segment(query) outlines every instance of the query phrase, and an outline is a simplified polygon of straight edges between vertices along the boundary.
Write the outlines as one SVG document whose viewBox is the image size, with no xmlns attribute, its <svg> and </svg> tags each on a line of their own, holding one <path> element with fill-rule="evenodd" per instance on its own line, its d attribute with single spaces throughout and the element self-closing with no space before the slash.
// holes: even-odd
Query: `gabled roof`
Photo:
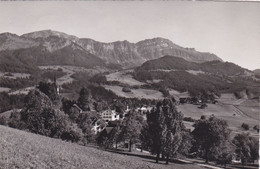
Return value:
<svg viewBox="0 0 260 169">
<path fill-rule="evenodd" d="M 114 128 L 115 127 L 106 127 L 105 129 L 108 135 Z"/>
</svg>

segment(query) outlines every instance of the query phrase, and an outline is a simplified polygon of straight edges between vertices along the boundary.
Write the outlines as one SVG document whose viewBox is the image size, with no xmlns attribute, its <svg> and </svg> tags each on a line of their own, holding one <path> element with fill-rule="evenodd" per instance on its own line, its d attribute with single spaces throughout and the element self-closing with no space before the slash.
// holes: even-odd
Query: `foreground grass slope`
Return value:
<svg viewBox="0 0 260 169">
<path fill-rule="evenodd" d="M 176 168 L 187 169 L 191 168 L 196 169 L 201 167 L 190 164 L 184 164 L 172 163 L 168 165 L 160 164 L 155 164 L 153 159 L 137 157 L 138 156 L 130 156 L 118 154 L 100 150 L 96 148 L 82 146 L 75 144 L 30 133 L 6 127 L 0 125 L 0 163 L 1 169 L 17 168 L 57 168 L 68 169 L 78 168 L 93 169 L 97 168 L 100 169 L 104 168 L 109 169 L 122 169 L 126 168 L 128 169 L 135 168 L 144 169 L 149 168 L 154 168 L 158 169 L 163 168 Z"/>
</svg>

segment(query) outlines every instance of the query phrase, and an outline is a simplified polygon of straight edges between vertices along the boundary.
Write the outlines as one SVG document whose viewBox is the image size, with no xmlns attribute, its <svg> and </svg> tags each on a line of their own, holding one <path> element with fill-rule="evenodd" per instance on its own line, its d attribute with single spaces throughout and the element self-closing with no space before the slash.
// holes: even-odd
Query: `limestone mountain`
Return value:
<svg viewBox="0 0 260 169">
<path fill-rule="evenodd" d="M 173 55 L 192 62 L 202 62 L 216 60 L 222 60 L 215 55 L 208 53 L 199 52 L 194 49 L 180 47 L 169 40 L 161 38 L 148 39 L 135 43 L 131 43 L 127 41 L 119 41 L 108 43 L 99 42 L 91 39 L 83 38 L 79 38 L 75 36 L 51 30 L 44 30 L 25 34 L 20 36 L 14 34 L 6 33 L 0 34 L 0 51 L 8 50 L 9 51 L 17 50 L 18 51 L 9 53 L 16 53 L 22 49 L 26 49 L 30 53 L 28 50 L 33 50 L 31 57 L 38 58 L 36 63 L 40 65 L 45 63 L 40 63 L 40 61 L 46 62 L 46 60 L 39 58 L 42 54 L 43 50 L 53 57 L 48 60 L 56 60 L 51 64 L 63 64 L 65 63 L 71 65 L 86 65 L 98 63 L 113 64 L 122 66 L 126 68 L 139 66 L 147 60 L 156 59 L 166 55 Z M 55 55 L 61 50 L 69 53 L 64 53 L 67 61 L 60 60 L 60 56 Z M 81 64 L 73 63 L 75 56 L 80 57 Z M 98 62 L 87 61 L 90 57 Z M 42 50 L 35 51 L 36 48 Z M 66 62 L 70 60 L 72 62 Z"/>
</svg>

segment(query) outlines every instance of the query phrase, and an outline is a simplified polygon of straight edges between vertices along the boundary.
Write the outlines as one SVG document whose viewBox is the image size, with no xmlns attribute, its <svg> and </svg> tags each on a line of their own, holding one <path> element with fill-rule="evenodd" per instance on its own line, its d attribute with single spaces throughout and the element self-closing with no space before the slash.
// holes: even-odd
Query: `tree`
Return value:
<svg viewBox="0 0 260 169">
<path fill-rule="evenodd" d="M 99 132 L 97 137 L 96 140 L 97 144 L 105 146 L 106 148 L 110 148 L 112 147 L 114 143 L 116 143 L 116 147 L 117 149 L 117 144 L 120 140 L 119 136 L 121 132 L 121 128 L 120 123 L 119 121 L 115 127 L 114 126 L 112 130 L 108 132 L 106 129 L 100 132 L 100 134 Z"/>
<path fill-rule="evenodd" d="M 67 99 L 65 98 L 63 98 L 62 101 L 62 109 L 65 113 L 70 115 L 71 111 L 71 107 L 75 104 L 76 104 L 76 101 Z"/>
<path fill-rule="evenodd" d="M 163 100 L 162 110 L 164 114 L 165 118 L 165 122 L 164 120 L 165 125 L 165 129 L 166 129 L 163 133 L 163 153 L 167 154 L 166 155 L 166 164 L 168 164 L 169 158 L 169 156 L 174 155 L 176 154 L 181 144 L 182 139 L 182 135 L 183 121 L 182 123 L 183 115 L 179 112 L 178 112 L 171 100 L 167 99 Z"/>
<path fill-rule="evenodd" d="M 158 163 L 160 154 L 162 151 L 162 140 L 164 128 L 164 122 L 165 118 L 162 111 L 162 103 L 160 102 L 158 102 L 156 106 L 156 108 L 153 108 L 150 113 L 147 114 L 147 121 L 148 127 L 147 132 L 149 133 L 145 135 L 149 136 L 149 142 L 147 142 L 152 154 L 156 154 L 156 163 Z"/>
<path fill-rule="evenodd" d="M 131 152 L 132 144 L 137 143 L 135 142 L 139 141 L 139 136 L 140 136 L 143 125 L 143 117 L 139 114 L 136 112 L 131 111 L 127 114 L 129 115 L 123 120 L 121 128 L 121 131 L 119 135 L 119 140 L 129 140 L 129 152 Z"/>
<path fill-rule="evenodd" d="M 39 90 L 45 94 L 53 101 L 57 100 L 59 98 L 57 90 L 57 85 L 54 83 L 50 83 L 40 82 L 38 86 L 37 87 Z"/>
<path fill-rule="evenodd" d="M 245 123 L 244 123 L 240 126 L 245 130 L 249 130 L 249 125 Z"/>
<path fill-rule="evenodd" d="M 192 133 L 196 142 L 195 143 L 196 147 L 197 145 L 198 151 L 202 151 L 202 155 L 205 159 L 207 164 L 209 160 L 209 158 L 213 158 L 216 157 L 216 150 L 220 148 L 225 142 L 228 139 L 230 132 L 228 129 L 228 126 L 226 121 L 219 119 L 213 116 L 208 119 L 201 119 L 197 121 L 196 122 L 194 126 L 195 128 Z"/>
<path fill-rule="evenodd" d="M 158 102 L 156 106 L 151 112 L 147 114 L 147 123 L 148 125 L 147 134 L 142 134 L 145 136 L 149 136 L 149 141 L 145 143 L 150 145 L 147 146 L 151 149 L 152 153 L 156 154 L 156 163 L 158 163 L 160 154 L 166 155 L 166 164 L 168 164 L 170 155 L 171 156 L 176 155 L 176 154 L 178 150 L 181 145 L 182 138 L 183 136 L 182 132 L 184 128 L 184 126 L 182 120 L 183 116 L 182 113 L 177 111 L 175 106 L 173 102 L 169 99 L 165 99 L 161 102 Z"/>
<path fill-rule="evenodd" d="M 232 159 L 232 156 L 230 152 L 224 152 L 220 154 L 217 159 L 217 163 L 225 166 L 226 169 L 226 164 L 227 164 L 231 163 Z"/>
<path fill-rule="evenodd" d="M 183 128 L 181 133 L 182 137 L 182 140 L 180 145 L 178 149 L 178 153 L 182 155 L 188 155 L 189 152 L 192 146 L 192 144 L 194 140 L 191 134 L 190 130 Z"/>
<path fill-rule="evenodd" d="M 249 161 L 251 160 L 252 161 L 258 158 L 259 156 L 259 151 L 258 153 L 259 147 L 259 143 L 257 139 L 249 136 L 248 134 L 237 134 L 232 141 L 233 144 L 236 145 L 236 149 L 235 150 L 236 154 L 240 157 L 243 165 Z"/>
<path fill-rule="evenodd" d="M 78 99 L 78 103 L 79 107 L 83 109 L 85 111 L 91 110 L 90 109 L 90 93 L 87 89 L 83 87 L 80 92 L 79 98 Z"/>
<path fill-rule="evenodd" d="M 34 133 L 56 138 L 61 138 L 65 140 L 69 140 L 73 142 L 77 142 L 82 140 L 83 135 L 81 129 L 78 128 L 77 125 L 73 124 L 68 117 L 68 116 L 59 110 L 53 109 L 53 105 L 49 97 L 44 94 L 38 90 L 33 90 L 35 91 L 30 91 L 26 98 L 26 106 L 22 109 L 20 118 L 15 118 L 18 123 L 19 121 L 23 122 L 24 126 L 22 129 L 28 130 Z M 15 126 L 15 124 L 11 123 L 12 124 Z"/>
</svg>

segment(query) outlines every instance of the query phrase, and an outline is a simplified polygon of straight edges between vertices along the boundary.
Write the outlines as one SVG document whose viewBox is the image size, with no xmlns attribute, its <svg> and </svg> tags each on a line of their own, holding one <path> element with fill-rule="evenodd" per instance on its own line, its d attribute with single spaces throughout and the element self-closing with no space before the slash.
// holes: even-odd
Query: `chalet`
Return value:
<svg viewBox="0 0 260 169">
<path fill-rule="evenodd" d="M 101 118 L 107 122 L 110 121 L 120 120 L 118 119 L 120 118 L 118 114 L 115 114 L 117 113 L 113 110 L 106 110 L 102 112 L 101 113 Z"/>
</svg>

